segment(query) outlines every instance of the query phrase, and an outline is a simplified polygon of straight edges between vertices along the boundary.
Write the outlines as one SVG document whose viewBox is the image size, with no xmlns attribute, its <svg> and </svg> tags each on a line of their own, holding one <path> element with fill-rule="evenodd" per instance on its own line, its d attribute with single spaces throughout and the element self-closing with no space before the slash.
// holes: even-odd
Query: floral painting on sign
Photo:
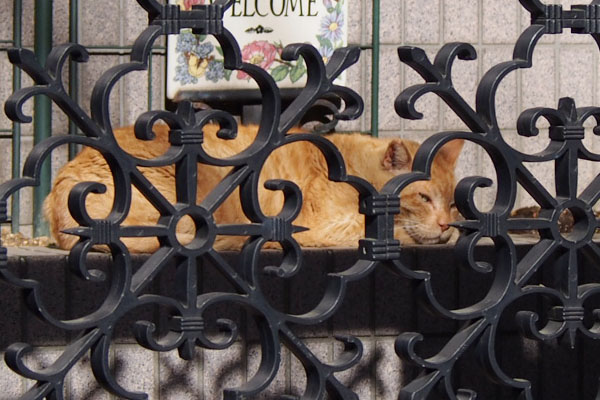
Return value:
<svg viewBox="0 0 600 400">
<path fill-rule="evenodd" d="M 268 71 L 276 82 L 290 83 L 292 88 L 297 81 L 300 85 L 308 72 L 302 58 L 296 61 L 286 61 L 281 58 L 282 51 L 287 44 L 295 42 L 310 42 L 319 50 L 326 64 L 336 48 L 346 46 L 346 15 L 345 0 L 306 0 L 290 1 L 282 0 L 261 6 L 256 1 L 252 9 L 239 9 L 246 6 L 247 2 L 235 2 L 226 15 L 226 27 L 236 34 L 235 30 L 241 30 L 244 35 L 240 43 L 243 61 L 259 66 Z M 204 35 L 195 34 L 188 30 L 184 30 L 175 38 L 174 49 L 174 54 L 170 51 L 169 56 L 175 58 L 171 80 L 181 89 L 185 90 L 184 86 L 207 85 L 222 82 L 230 83 L 226 88 L 235 88 L 251 81 L 250 76 L 242 71 L 233 72 L 224 68 L 222 50 L 216 41 Z M 192 6 L 207 4 L 211 0 L 171 0 L 183 10 L 191 10 Z M 305 26 L 300 31 L 297 27 L 298 22 Z M 295 36 L 290 36 L 291 30 Z"/>
</svg>

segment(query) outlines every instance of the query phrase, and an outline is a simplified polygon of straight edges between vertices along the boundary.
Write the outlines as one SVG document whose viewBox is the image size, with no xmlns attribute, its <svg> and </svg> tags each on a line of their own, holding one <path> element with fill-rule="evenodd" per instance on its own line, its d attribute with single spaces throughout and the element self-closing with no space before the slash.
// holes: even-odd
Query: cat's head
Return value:
<svg viewBox="0 0 600 400">
<path fill-rule="evenodd" d="M 455 175 L 454 173 L 457 160 L 463 146 L 463 140 L 455 140 L 444 145 L 435 158 L 431 170 L 431 179 L 427 181 L 420 181 L 412 183 L 401 192 L 401 211 L 395 220 L 396 225 L 395 236 L 404 243 L 432 244 L 445 243 L 450 239 L 456 230 L 448 225 L 458 218 L 459 214 L 454 204 Z M 412 168 L 413 159 L 419 145 L 415 142 L 404 140 L 392 140 L 389 145 L 382 162 L 383 168 L 391 171 L 404 172 Z"/>
</svg>

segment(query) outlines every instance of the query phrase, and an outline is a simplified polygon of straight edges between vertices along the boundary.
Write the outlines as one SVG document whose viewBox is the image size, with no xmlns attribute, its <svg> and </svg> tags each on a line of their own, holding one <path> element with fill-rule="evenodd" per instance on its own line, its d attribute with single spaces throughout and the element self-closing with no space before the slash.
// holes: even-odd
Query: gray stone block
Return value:
<svg viewBox="0 0 600 400">
<path fill-rule="evenodd" d="M 466 177 L 479 175 L 483 175 L 484 173 L 482 166 L 481 160 L 485 151 L 481 146 L 469 141 L 465 141 L 464 145 L 458 160 L 455 170 L 455 177 L 457 182 Z M 476 197 L 478 197 L 481 191 L 476 192 Z"/>
<path fill-rule="evenodd" d="M 404 36 L 406 44 L 431 44 L 438 43 L 441 37 L 440 30 L 440 0 L 428 0 L 424 1 L 414 0 L 407 0 L 404 2 L 405 24 L 405 31 Z"/>
<path fill-rule="evenodd" d="M 403 39 L 403 30 L 404 2 L 400 2 L 393 0 L 382 0 L 380 3 L 380 39 L 382 43 L 396 45 L 394 44 L 402 43 Z"/>
<path fill-rule="evenodd" d="M 480 23 L 479 18 L 479 9 L 477 0 L 444 0 L 443 5 L 443 14 L 444 32 L 443 39 L 445 43 L 455 41 L 475 44 L 478 40 Z"/>
<path fill-rule="evenodd" d="M 0 102 L 3 104 L 13 92 L 12 81 L 13 69 L 13 65 L 9 62 L 8 57 L 6 52 L 0 52 L 0 76 L 4 77 L 4 84 L 0 86 Z M 0 113 L 0 129 L 12 129 L 12 122 L 4 113 Z M 2 148 L 7 151 L 10 149 L 10 145 L 6 145 Z M 5 7 L 3 6 L 10 3 L 5 2 L 0 5 L 0 7 Z M 3 154 L 2 160 L 7 160 L 8 158 Z M 6 139 L 2 141 L 11 144 Z M 9 26 L 7 23 L 2 26 Z M 2 11 L 0 8 L 0 14 Z"/>
<path fill-rule="evenodd" d="M 394 108 L 394 104 L 396 97 L 401 93 L 401 81 L 402 77 L 400 65 L 401 63 L 398 57 L 396 44 L 389 46 L 382 46 L 380 58 L 380 80 L 379 103 L 379 126 L 381 130 L 397 130 L 401 129 L 401 119 L 396 112 Z"/>
<path fill-rule="evenodd" d="M 363 348 L 363 355 L 361 359 L 356 365 L 349 369 L 335 374 L 336 378 L 345 386 L 351 389 L 361 399 L 372 399 L 374 395 L 372 382 L 373 372 L 379 360 L 379 355 L 375 348 L 375 342 L 368 340 L 362 340 Z M 333 353 L 334 361 L 342 355 L 344 348 L 343 344 L 339 343 L 334 343 Z"/>
<path fill-rule="evenodd" d="M 522 70 L 521 75 L 521 96 L 522 102 L 521 111 L 534 107 L 547 107 L 556 108 L 558 101 L 556 98 L 556 86 L 557 76 L 559 72 L 555 69 L 556 53 L 556 48 L 552 45 L 538 45 L 533 55 L 533 63 L 532 68 Z M 540 137 L 536 137 L 535 140 L 540 140 Z"/>
<path fill-rule="evenodd" d="M 124 45 L 129 46 L 133 44 L 138 36 L 148 26 L 148 17 L 146 13 L 137 2 L 121 2 L 121 11 L 120 9 L 121 21 L 123 24 L 122 41 Z M 160 38 L 157 43 L 160 43 Z"/>
<path fill-rule="evenodd" d="M 224 350 L 204 350 L 203 376 L 204 388 L 204 399 L 213 399 L 222 398 L 223 389 L 239 387 L 245 380 L 246 372 L 245 349 L 240 343 L 234 343 L 232 346 Z"/>
<path fill-rule="evenodd" d="M 20 222 L 22 224 L 32 224 L 33 220 L 33 190 L 30 186 L 19 190 L 20 198 L 19 202 L 20 206 L 19 208 Z M 25 161 L 27 156 L 32 149 L 33 145 L 33 138 L 29 136 L 21 136 L 21 165 L 23 165 Z"/>
<path fill-rule="evenodd" d="M 340 121 L 336 127 L 336 131 L 350 131 L 354 132 L 361 131 L 370 131 L 370 106 L 371 102 L 370 97 L 371 89 L 370 85 L 371 79 L 371 50 L 363 50 L 360 57 L 360 61 L 349 68 L 344 72 L 346 76 L 345 86 L 349 87 L 361 96 L 365 104 L 365 109 L 362 115 L 358 119 L 351 121 Z"/>
<path fill-rule="evenodd" d="M 406 368 L 403 362 L 394 352 L 394 345 L 395 341 L 393 338 L 377 339 L 375 346 L 376 361 L 375 382 L 376 400 L 396 400 L 398 396 L 401 387 L 405 384 L 404 377 Z"/>
<path fill-rule="evenodd" d="M 147 71 L 136 71 L 125 76 L 122 81 L 122 86 L 125 94 L 127 92 L 127 100 L 122 104 L 123 113 L 121 125 L 133 125 L 140 114 L 148 110 L 148 75 Z"/>
<path fill-rule="evenodd" d="M 298 358 L 292 355 L 291 359 L 290 386 L 290 394 L 297 396 L 301 396 L 305 391 L 307 382 L 305 370 Z M 306 346 L 318 359 L 325 363 L 331 362 L 332 353 L 333 351 L 331 343 L 328 341 L 314 340 L 307 340 L 303 341 Z"/>
<path fill-rule="evenodd" d="M 166 57 L 160 55 L 152 56 L 152 65 L 151 63 L 152 71 L 151 88 L 152 100 L 150 109 L 155 110 L 164 109 L 165 97 L 165 82 L 164 82 L 166 74 Z"/>
<path fill-rule="evenodd" d="M 565 46 L 560 48 L 559 52 L 560 56 L 558 75 L 559 79 L 558 88 L 558 97 L 573 97 L 578 107 L 593 104 L 593 85 L 589 84 L 593 81 L 593 77 L 597 72 L 597 66 L 594 60 L 595 49 L 590 46 Z"/>
<path fill-rule="evenodd" d="M 63 351 L 58 348 L 46 347 L 34 347 L 30 353 L 26 354 L 23 361 L 28 368 L 41 373 L 48 373 L 47 369 L 52 367 L 53 363 L 59 358 Z M 25 380 L 25 391 L 29 390 L 36 382 L 32 380 Z"/>
<path fill-rule="evenodd" d="M 429 93 L 419 99 L 416 103 L 415 107 L 417 111 L 423 114 L 423 118 L 419 120 L 403 120 L 403 128 L 405 132 L 420 131 L 436 131 L 440 130 L 439 106 L 440 100 L 436 95 Z M 403 78 L 402 87 L 404 88 L 425 83 L 424 79 L 411 68 L 402 64 Z M 426 53 L 432 62 L 439 48 L 426 47 Z M 428 136 L 422 135 L 423 140 Z"/>
<path fill-rule="evenodd" d="M 480 79 L 478 71 L 480 61 L 476 60 L 470 60 L 464 61 L 460 60 L 456 60 L 452 69 L 452 78 L 453 86 L 461 97 L 470 105 L 471 109 L 475 110 L 475 95 Z M 443 102 L 441 102 L 442 106 L 443 126 L 445 130 L 453 130 L 470 131 L 466 124 L 458 117 L 458 115 Z"/>
<path fill-rule="evenodd" d="M 290 367 L 290 357 L 289 352 L 283 345 L 281 348 L 281 360 L 277 374 L 273 380 L 265 390 L 255 397 L 258 399 L 274 399 L 283 394 L 287 393 L 287 378 Z M 261 362 L 262 356 L 262 350 L 261 346 L 255 343 L 248 344 L 247 355 L 247 379 L 249 380 L 253 378 L 257 372 Z"/>
<path fill-rule="evenodd" d="M 505 129 L 514 129 L 516 126 L 517 117 L 520 110 L 517 109 L 518 88 L 517 83 L 516 74 L 512 73 L 505 77 L 499 87 L 495 99 L 495 104 L 497 117 L 500 128 Z M 481 55 L 483 70 L 485 73 L 491 68 L 499 63 L 512 60 L 512 54 L 513 50 L 512 46 L 494 46 L 492 47 L 485 47 Z"/>
<path fill-rule="evenodd" d="M 69 392 L 69 398 L 76 399 L 105 400 L 110 399 L 110 395 L 96 380 L 92 371 L 89 355 L 86 355 L 76 364 L 67 376 L 67 381 L 66 386 Z"/>
<path fill-rule="evenodd" d="M 159 387 L 160 395 L 160 399 L 172 399 L 199 398 L 202 394 L 202 383 L 201 379 L 202 363 L 202 351 L 197 351 L 196 356 L 193 360 L 189 361 L 180 358 L 177 349 L 169 352 L 159 354 L 159 375 L 160 383 Z"/>
<path fill-rule="evenodd" d="M 347 23 L 346 27 L 348 34 L 348 43 L 356 45 L 362 45 L 365 41 L 364 36 L 365 38 L 364 26 L 365 8 L 367 8 L 364 2 L 357 2 L 348 2 L 348 13 L 346 21 Z"/>
<path fill-rule="evenodd" d="M 11 23 L 4 23 L 0 28 L 0 40 L 13 40 L 13 31 Z M 13 17 L 13 2 L 2 2 L 0 5 L 0 14 L 5 16 L 5 21 Z"/>
<path fill-rule="evenodd" d="M 0 400 L 11 400 L 16 398 L 23 393 L 24 385 L 23 379 L 18 375 L 8 368 L 4 361 L 0 363 Z M 4 351 L 0 351 L 0 358 L 4 360 Z"/>
<path fill-rule="evenodd" d="M 496 167 L 486 151 L 482 150 L 480 153 L 478 173 L 482 176 L 492 180 L 492 185 L 487 188 L 482 188 L 476 191 L 475 202 L 478 209 L 482 211 L 489 211 L 495 202 L 497 195 L 497 172 Z M 510 135 L 513 132 L 509 132 Z M 469 177 L 472 174 L 468 174 Z"/>
<path fill-rule="evenodd" d="M 123 59 L 115 56 L 101 55 L 90 57 L 89 62 L 79 65 L 80 71 L 79 77 L 81 88 L 80 92 L 81 106 L 89 115 L 90 111 L 90 103 L 88 99 L 90 99 L 94 86 L 103 73 L 111 67 L 127 61 Z M 110 117 L 111 121 L 115 127 L 121 125 L 121 89 L 120 84 L 116 84 L 112 91 L 110 98 Z M 107 26 L 103 26 L 103 29 L 110 30 Z"/>
<path fill-rule="evenodd" d="M 34 43 L 34 2 L 24 1 L 22 4 L 22 16 L 21 20 L 22 32 L 22 42 L 23 46 L 28 47 L 33 47 Z"/>
<path fill-rule="evenodd" d="M 53 42 L 55 45 L 69 42 L 69 13 L 70 11 L 69 6 L 70 0 L 53 0 L 53 22 L 52 20 L 53 25 L 52 30 L 53 38 Z"/>
<path fill-rule="evenodd" d="M 148 394 L 148 399 L 159 399 L 159 383 L 156 378 L 158 365 L 158 353 L 146 349 L 139 346 L 117 345 L 112 348 L 114 348 L 114 366 L 118 383 L 127 390 L 134 392 L 143 392 Z"/>
<path fill-rule="evenodd" d="M 483 43 L 514 43 L 520 33 L 519 27 L 520 23 L 519 10 L 521 6 L 518 3 L 505 0 L 501 1 L 491 0 L 482 0 L 483 15 L 482 19 L 483 39 Z"/>
<path fill-rule="evenodd" d="M 85 29 L 81 29 L 80 38 L 80 43 L 86 46 L 117 46 L 122 45 L 121 33 L 123 23 L 119 17 L 122 11 L 121 6 L 122 2 L 119 0 L 110 0 L 100 3 L 80 3 L 79 23 L 81 27 L 85 27 Z M 142 10 L 140 14 L 144 14 Z"/>
</svg>

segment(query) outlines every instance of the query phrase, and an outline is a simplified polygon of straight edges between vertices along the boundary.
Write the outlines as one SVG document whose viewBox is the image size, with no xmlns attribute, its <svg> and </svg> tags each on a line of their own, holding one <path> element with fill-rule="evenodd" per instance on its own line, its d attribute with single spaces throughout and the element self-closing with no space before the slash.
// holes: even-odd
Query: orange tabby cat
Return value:
<svg viewBox="0 0 600 400">
<path fill-rule="evenodd" d="M 282 192 L 265 190 L 263 185 L 266 180 L 275 179 L 291 180 L 300 187 L 303 197 L 302 211 L 293 223 L 310 229 L 293 235 L 300 245 L 308 247 L 345 246 L 356 247 L 358 240 L 364 236 L 364 216 L 358 212 L 358 194 L 350 185 L 330 181 L 327 177 L 327 165 L 321 152 L 311 143 L 300 141 L 281 147 L 270 155 L 261 172 L 259 186 L 259 201 L 264 214 L 274 216 L 280 212 L 283 202 Z M 447 225 L 458 217 L 452 201 L 455 184 L 454 168 L 463 143 L 458 140 L 445 145 L 434 161 L 431 180 L 412 183 L 401 194 L 402 213 L 396 217 L 395 236 L 404 243 L 446 243 L 454 230 Z M 68 194 L 74 185 L 81 182 L 100 182 L 107 187 L 106 194 L 88 194 L 85 207 L 92 218 L 105 218 L 111 209 L 114 192 L 113 178 L 103 157 L 92 148 L 86 148 L 59 171 L 52 190 L 45 203 L 45 212 L 53 236 L 61 248 L 70 249 L 79 238 L 60 231 L 77 226 L 67 207 Z M 359 134 L 331 134 L 326 137 L 336 145 L 345 160 L 348 173 L 366 179 L 379 189 L 395 175 L 410 171 L 413 157 L 419 145 L 413 141 L 398 139 L 381 139 Z M 155 125 L 156 138 L 150 142 L 137 140 L 131 127 L 115 129 L 115 136 L 121 147 L 135 157 L 149 159 L 163 154 L 169 146 L 167 125 Z M 251 145 L 256 135 L 257 128 L 240 126 L 237 138 L 229 141 L 217 139 L 215 124 L 204 127 L 204 148 L 210 156 L 222 158 L 234 155 Z M 135 187 L 129 214 L 122 225 L 155 225 L 160 214 Z M 175 169 L 173 165 L 159 168 L 140 168 L 145 176 L 168 201 L 175 203 Z M 220 224 L 249 222 L 241 208 L 238 189 L 214 213 L 214 220 Z M 198 203 L 221 181 L 230 168 L 198 165 Z M 154 252 L 159 246 L 157 238 L 122 238 L 131 252 Z M 235 236 L 219 236 L 213 247 L 217 249 L 239 249 L 246 238 Z M 188 243 L 195 235 L 195 224 L 183 218 L 178 225 L 178 241 Z"/>
</svg>

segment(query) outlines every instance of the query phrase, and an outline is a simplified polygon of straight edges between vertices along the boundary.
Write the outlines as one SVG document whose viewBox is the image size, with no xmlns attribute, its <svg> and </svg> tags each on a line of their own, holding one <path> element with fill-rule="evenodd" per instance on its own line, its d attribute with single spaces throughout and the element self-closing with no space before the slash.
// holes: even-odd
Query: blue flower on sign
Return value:
<svg viewBox="0 0 600 400">
<path fill-rule="evenodd" d="M 332 48 L 328 46 L 321 46 L 319 49 L 319 53 L 320 53 L 323 59 L 323 61 L 326 65 L 328 63 L 334 51 L 333 48 Z"/>
<path fill-rule="evenodd" d="M 206 72 L 206 79 L 216 83 L 217 82 L 225 77 L 225 73 L 224 66 L 223 62 L 212 60 L 208 65 Z"/>
<path fill-rule="evenodd" d="M 192 50 L 192 54 L 196 55 L 199 58 L 208 58 L 211 53 L 213 52 L 214 48 L 213 44 L 210 42 L 203 42 L 199 44 Z"/>
<path fill-rule="evenodd" d="M 190 32 L 184 32 L 179 35 L 177 39 L 176 50 L 178 52 L 187 53 L 191 53 L 197 45 L 198 42 L 196 37 L 197 36 Z"/>
<path fill-rule="evenodd" d="M 180 82 L 183 84 L 195 84 L 198 82 L 197 78 L 189 74 L 189 72 L 187 66 L 183 65 L 178 65 L 175 69 L 175 80 Z"/>
<path fill-rule="evenodd" d="M 330 14 L 324 17 L 321 23 L 321 27 L 320 32 L 323 37 L 328 39 L 333 42 L 340 41 L 343 37 L 343 32 L 342 28 L 344 24 L 344 15 L 335 11 Z"/>
</svg>

